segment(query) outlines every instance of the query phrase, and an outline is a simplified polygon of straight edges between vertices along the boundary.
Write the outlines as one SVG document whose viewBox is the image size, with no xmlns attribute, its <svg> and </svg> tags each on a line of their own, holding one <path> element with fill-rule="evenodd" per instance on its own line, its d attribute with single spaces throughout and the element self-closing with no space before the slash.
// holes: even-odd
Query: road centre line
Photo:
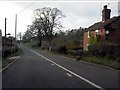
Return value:
<svg viewBox="0 0 120 90">
<path fill-rule="evenodd" d="M 41 57 L 54 64 L 64 70 L 75 76 L 84 81 L 88 83 L 93 86 L 102 90 L 106 90 L 105 89 L 98 85 L 87 79 L 79 75 L 68 69 L 62 66 L 51 60 L 42 55 L 37 52 L 32 50 L 32 52 L 36 53 L 37 55 Z"/>
</svg>

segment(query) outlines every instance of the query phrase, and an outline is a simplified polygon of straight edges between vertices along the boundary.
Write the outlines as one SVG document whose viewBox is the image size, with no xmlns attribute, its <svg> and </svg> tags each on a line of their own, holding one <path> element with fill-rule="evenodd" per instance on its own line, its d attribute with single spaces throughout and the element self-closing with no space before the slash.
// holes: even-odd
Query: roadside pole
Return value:
<svg viewBox="0 0 120 90">
<path fill-rule="evenodd" d="M 6 17 L 5 20 L 5 33 L 4 37 L 5 35 L 4 40 L 3 44 L 4 44 L 2 51 L 3 49 L 3 57 L 5 55 L 6 43 L 6 25 L 7 21 L 6 23 L 7 19 Z"/>
<path fill-rule="evenodd" d="M 4 42 L 4 46 L 6 46 L 6 21 L 7 19 L 5 17 L 5 37 Z"/>
<path fill-rule="evenodd" d="M 15 16 L 15 50 L 17 46 L 16 43 L 16 38 L 17 26 L 17 13 Z"/>
</svg>

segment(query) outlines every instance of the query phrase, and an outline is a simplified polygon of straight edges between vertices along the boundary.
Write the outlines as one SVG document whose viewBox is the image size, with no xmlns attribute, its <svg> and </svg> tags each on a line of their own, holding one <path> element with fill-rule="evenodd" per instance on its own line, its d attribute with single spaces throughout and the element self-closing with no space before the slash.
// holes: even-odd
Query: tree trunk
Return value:
<svg viewBox="0 0 120 90">
<path fill-rule="evenodd" d="M 51 40 L 49 40 L 49 51 L 53 50 L 52 49 L 51 44 Z"/>
<path fill-rule="evenodd" d="M 38 46 L 41 47 L 41 41 L 43 40 L 39 39 L 39 41 Z"/>
</svg>

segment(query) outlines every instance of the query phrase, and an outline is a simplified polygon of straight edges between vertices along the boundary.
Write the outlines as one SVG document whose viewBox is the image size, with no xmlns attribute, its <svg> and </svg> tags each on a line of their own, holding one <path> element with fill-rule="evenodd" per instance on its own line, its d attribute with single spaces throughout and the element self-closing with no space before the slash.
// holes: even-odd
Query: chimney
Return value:
<svg viewBox="0 0 120 90">
<path fill-rule="evenodd" d="M 102 21 L 104 21 L 108 19 L 110 19 L 111 10 L 109 9 L 107 9 L 107 5 L 105 5 L 103 10 L 102 11 Z"/>
</svg>

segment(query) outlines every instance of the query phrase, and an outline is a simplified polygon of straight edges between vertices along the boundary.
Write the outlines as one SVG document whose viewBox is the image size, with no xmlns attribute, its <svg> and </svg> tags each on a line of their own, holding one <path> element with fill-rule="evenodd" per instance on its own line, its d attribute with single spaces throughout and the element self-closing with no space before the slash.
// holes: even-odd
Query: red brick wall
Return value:
<svg viewBox="0 0 120 90">
<path fill-rule="evenodd" d="M 101 39 L 104 39 L 105 37 L 105 29 L 103 28 L 101 28 L 98 33 L 99 34 Z"/>
<path fill-rule="evenodd" d="M 84 38 L 83 49 L 86 50 L 87 50 L 87 44 L 89 44 L 90 37 L 89 39 L 88 36 L 88 32 L 85 32 L 84 33 Z M 100 34 L 100 38 L 103 40 L 105 37 L 105 30 L 106 29 L 103 28 L 99 29 L 98 34 L 99 36 Z M 95 36 L 95 31 L 93 31 L 89 32 L 91 34 L 92 32 Z"/>
<path fill-rule="evenodd" d="M 88 32 L 84 32 L 84 42 L 83 45 L 84 43 L 83 48 L 85 51 L 87 47 L 88 42 L 89 44 Z"/>
</svg>

